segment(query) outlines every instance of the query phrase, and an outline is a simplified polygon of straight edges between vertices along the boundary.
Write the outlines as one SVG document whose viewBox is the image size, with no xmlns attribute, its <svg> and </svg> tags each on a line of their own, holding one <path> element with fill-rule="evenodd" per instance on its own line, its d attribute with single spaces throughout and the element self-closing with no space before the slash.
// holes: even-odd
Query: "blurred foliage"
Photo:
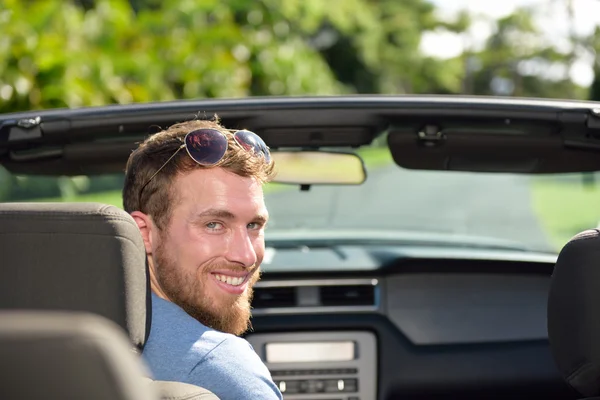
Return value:
<svg viewBox="0 0 600 400">
<path fill-rule="evenodd" d="M 57 107 L 73 107 L 205 97 L 239 97 L 251 95 L 337 94 L 359 92 L 388 92 L 428 91 L 431 85 L 451 90 L 457 87 L 457 79 L 452 80 L 441 63 L 427 64 L 430 77 L 422 78 L 419 72 L 419 42 L 422 31 L 438 27 L 457 28 L 452 24 L 435 20 L 433 6 L 423 0 L 399 2 L 391 0 L 264 0 L 251 2 L 239 0 L 201 0 L 129 1 L 123 0 L 72 1 L 34 1 L 0 0 L 0 112 Z"/>
<path fill-rule="evenodd" d="M 424 0 L 252 0 L 0 0 L 0 112 L 45 108 L 72 107 L 210 97 L 243 97 L 251 95 L 313 95 L 359 93 L 441 93 L 495 94 L 520 96 L 585 98 L 589 89 L 576 87 L 569 79 L 549 80 L 526 71 L 529 64 L 545 65 L 569 61 L 570 54 L 562 54 L 539 39 L 541 34 L 533 23 L 531 10 L 522 9 L 496 22 L 496 29 L 482 50 L 468 51 L 456 58 L 445 60 L 424 56 L 419 49 L 422 34 L 431 31 L 465 32 L 471 24 L 471 16 L 464 11 L 453 20 L 440 19 L 434 5 Z M 589 47 L 598 49 L 599 43 L 587 38 Z"/>
<path fill-rule="evenodd" d="M 583 38 L 582 43 L 587 50 L 594 55 L 594 74 L 595 78 L 590 87 L 589 99 L 597 101 L 600 101 L 600 26 L 597 26 L 594 32 L 591 36 L 587 38 Z"/>
<path fill-rule="evenodd" d="M 586 89 L 576 86 L 567 74 L 569 65 L 573 56 L 571 53 L 561 52 L 554 47 L 554 43 L 549 43 L 544 39 L 544 34 L 534 22 L 534 9 L 525 7 L 518 9 L 513 13 L 496 21 L 495 28 L 487 41 L 483 50 L 472 53 L 467 53 L 462 57 L 469 57 L 468 62 L 470 67 L 468 71 L 466 93 L 485 95 L 504 95 L 528 97 L 584 99 L 587 95 Z M 562 67 L 565 72 L 561 78 L 544 76 L 545 72 L 556 66 Z"/>
<path fill-rule="evenodd" d="M 595 70 L 595 78 L 591 85 L 590 90 L 589 99 L 592 100 L 596 101 L 600 101 L 600 67 L 596 67 Z"/>
<path fill-rule="evenodd" d="M 0 202 L 5 201 L 27 201 L 32 199 L 47 198 L 61 198 L 66 201 L 82 194 L 103 193 L 107 191 L 121 190 L 124 182 L 124 173 L 115 174 L 92 176 L 58 177 L 52 176 L 12 176 L 4 169 L 0 167 Z"/>
<path fill-rule="evenodd" d="M 235 1 L 163 1 L 158 9 L 142 9 L 136 14 L 127 1 L 117 0 L 96 1 L 94 7 L 87 10 L 69 1 L 35 1 L 28 4 L 15 0 L 1 0 L 4 4 L 0 19 L 0 30 L 4 33 L 0 41 L 0 99 L 0 111 L 58 107 L 66 107 L 152 101 L 199 97 L 235 97 L 247 95 L 256 78 L 256 90 L 278 94 L 286 89 L 288 93 L 301 92 L 329 93 L 343 90 L 319 55 L 306 44 L 280 26 L 268 26 L 261 23 L 260 9 L 247 10 L 249 2 Z M 240 13 L 250 17 L 251 21 L 239 25 Z M 300 64 L 293 59 L 303 59 Z M 294 85 L 286 85 L 287 79 Z"/>
</svg>

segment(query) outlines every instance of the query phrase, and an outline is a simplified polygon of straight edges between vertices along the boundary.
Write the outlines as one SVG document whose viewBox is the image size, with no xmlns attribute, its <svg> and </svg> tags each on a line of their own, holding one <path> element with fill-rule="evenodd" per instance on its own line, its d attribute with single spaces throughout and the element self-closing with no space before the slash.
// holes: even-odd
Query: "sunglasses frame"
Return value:
<svg viewBox="0 0 600 400">
<path fill-rule="evenodd" d="M 226 134 L 219 130 L 214 128 L 200 128 L 187 133 L 184 138 L 183 142 L 177 149 L 165 162 L 143 185 L 139 193 L 138 204 L 141 209 L 141 201 L 143 192 L 145 188 L 164 167 L 184 148 L 185 148 L 188 155 L 193 161 L 200 165 L 207 167 L 218 164 L 224 157 L 229 146 L 229 141 Z M 190 135 L 198 133 L 202 131 L 208 131 L 215 132 L 225 138 L 225 148 L 222 154 L 216 162 L 209 163 L 198 161 L 191 153 L 187 145 L 188 141 L 187 140 Z M 253 151 L 256 154 L 260 152 L 260 155 L 265 158 L 266 163 L 271 163 L 270 149 L 262 139 L 258 135 L 251 131 L 243 129 L 241 130 L 237 130 L 225 129 L 229 132 L 232 133 L 235 141 L 240 147 L 246 151 L 252 151 L 246 148 L 246 144 L 253 147 Z M 257 139 L 256 143 L 251 144 L 247 143 L 241 143 L 238 135 L 240 132 L 245 133 L 249 133 Z"/>
</svg>

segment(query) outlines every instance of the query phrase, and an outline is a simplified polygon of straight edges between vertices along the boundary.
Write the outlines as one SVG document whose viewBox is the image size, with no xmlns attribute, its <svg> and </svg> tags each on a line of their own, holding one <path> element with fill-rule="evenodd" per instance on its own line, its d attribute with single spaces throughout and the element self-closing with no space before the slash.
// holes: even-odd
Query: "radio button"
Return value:
<svg viewBox="0 0 600 400">
<path fill-rule="evenodd" d="M 329 379 L 325 381 L 325 392 L 331 393 L 352 392 L 358 392 L 358 384 L 357 379 Z"/>
<path fill-rule="evenodd" d="M 282 394 L 294 394 L 301 393 L 300 389 L 300 385 L 301 381 L 293 380 L 284 380 L 286 381 L 280 380 L 282 381 L 275 381 L 276 384 L 280 390 Z"/>
</svg>

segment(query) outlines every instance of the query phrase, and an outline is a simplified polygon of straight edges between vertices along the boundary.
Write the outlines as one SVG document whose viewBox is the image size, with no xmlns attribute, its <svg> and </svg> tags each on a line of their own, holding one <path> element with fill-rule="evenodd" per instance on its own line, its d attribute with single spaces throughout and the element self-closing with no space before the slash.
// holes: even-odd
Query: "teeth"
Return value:
<svg viewBox="0 0 600 400">
<path fill-rule="evenodd" d="M 244 277 L 234 277 L 216 274 L 215 273 L 215 278 L 220 281 L 224 283 L 226 283 L 233 286 L 237 286 L 241 285 L 244 280 Z"/>
</svg>

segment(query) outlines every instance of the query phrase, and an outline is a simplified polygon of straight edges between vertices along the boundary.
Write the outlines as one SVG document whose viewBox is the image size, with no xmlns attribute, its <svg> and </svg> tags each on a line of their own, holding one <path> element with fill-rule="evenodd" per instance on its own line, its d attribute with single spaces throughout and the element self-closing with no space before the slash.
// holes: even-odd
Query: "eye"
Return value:
<svg viewBox="0 0 600 400">
<path fill-rule="evenodd" d="M 219 230 L 223 228 L 223 226 L 221 223 L 217 222 L 210 222 L 206 224 L 206 227 L 210 230 Z"/>
<path fill-rule="evenodd" d="M 258 230 L 262 228 L 263 226 L 263 224 L 258 222 L 252 222 L 247 225 L 247 228 L 251 230 Z"/>
</svg>

